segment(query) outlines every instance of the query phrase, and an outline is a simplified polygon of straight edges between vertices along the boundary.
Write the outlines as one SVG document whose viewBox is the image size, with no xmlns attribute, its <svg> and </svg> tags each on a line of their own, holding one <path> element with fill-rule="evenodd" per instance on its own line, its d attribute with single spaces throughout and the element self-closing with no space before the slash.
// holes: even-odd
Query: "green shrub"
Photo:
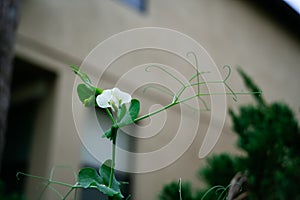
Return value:
<svg viewBox="0 0 300 200">
<path fill-rule="evenodd" d="M 215 155 L 207 159 L 207 166 L 199 170 L 198 175 L 207 183 L 208 189 L 203 189 L 198 191 L 194 199 L 201 199 L 205 193 L 207 191 L 214 186 L 220 185 L 226 187 L 237 172 L 247 173 L 248 180 L 247 189 L 249 193 L 248 199 L 252 200 L 272 200 L 276 199 L 281 200 L 291 199 L 296 200 L 300 199 L 299 184 L 300 186 L 300 130 L 294 114 L 286 104 L 277 102 L 269 104 L 264 100 L 262 96 L 254 95 L 256 104 L 252 105 L 241 106 L 237 112 L 230 110 L 229 112 L 233 122 L 233 130 L 238 135 L 237 146 L 243 151 L 245 156 L 238 157 L 227 154 Z M 247 75 L 242 70 L 238 70 L 248 88 L 254 92 L 260 90 Z M 221 191 L 217 192 L 211 191 L 205 198 L 205 200 L 214 199 L 218 199 Z"/>
<path fill-rule="evenodd" d="M 178 182 L 171 182 L 171 183 L 164 186 L 160 194 L 159 195 L 159 199 L 162 200 L 180 200 L 179 187 L 179 186 Z M 183 184 L 182 182 L 181 189 L 182 199 L 187 200 L 193 200 L 192 191 L 190 183 L 186 182 L 184 182 Z"/>
</svg>

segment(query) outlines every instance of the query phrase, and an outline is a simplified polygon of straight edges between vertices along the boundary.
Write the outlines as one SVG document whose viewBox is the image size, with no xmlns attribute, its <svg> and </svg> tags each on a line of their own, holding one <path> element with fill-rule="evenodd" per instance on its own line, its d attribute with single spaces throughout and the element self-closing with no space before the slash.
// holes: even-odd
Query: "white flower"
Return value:
<svg viewBox="0 0 300 200">
<path fill-rule="evenodd" d="M 130 94 L 121 91 L 117 88 L 112 88 L 114 89 L 109 89 L 105 90 L 99 95 L 97 96 L 96 101 L 99 107 L 104 108 L 111 108 L 116 112 L 120 107 L 123 103 L 129 103 L 131 100 L 132 99 Z"/>
</svg>

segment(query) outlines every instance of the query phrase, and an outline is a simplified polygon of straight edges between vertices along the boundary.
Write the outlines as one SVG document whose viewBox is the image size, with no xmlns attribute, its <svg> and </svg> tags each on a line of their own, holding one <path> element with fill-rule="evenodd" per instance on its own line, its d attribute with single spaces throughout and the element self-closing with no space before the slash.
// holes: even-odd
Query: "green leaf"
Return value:
<svg viewBox="0 0 300 200">
<path fill-rule="evenodd" d="M 134 122 L 134 121 L 137 117 L 139 113 L 140 109 L 140 102 L 136 99 L 132 99 L 131 102 L 130 106 L 128 110 L 124 115 L 121 120 L 117 123 L 118 127 L 120 127 L 128 125 Z"/>
<path fill-rule="evenodd" d="M 109 185 L 109 182 L 111 170 L 111 166 L 112 160 L 109 159 L 105 161 L 101 166 L 99 170 L 100 175 L 103 177 L 103 181 L 105 185 Z"/>
<path fill-rule="evenodd" d="M 95 169 L 91 168 L 84 168 L 80 170 L 78 176 L 78 182 L 82 187 L 87 188 L 96 188 L 101 192 L 108 196 L 116 197 L 116 199 L 120 199 L 124 197 L 121 195 L 120 190 L 117 190 L 113 188 L 109 188 L 106 184 L 104 184 L 103 178 L 99 175 Z"/>
<path fill-rule="evenodd" d="M 111 140 L 115 137 L 118 130 L 118 127 L 113 126 L 105 132 L 102 137 L 105 138 L 107 138 Z"/>
<path fill-rule="evenodd" d="M 70 66 L 73 70 L 75 74 L 79 76 L 80 78 L 84 83 L 83 85 L 91 91 L 93 92 L 94 96 L 97 95 L 101 94 L 104 91 L 101 89 L 93 86 L 89 77 L 89 76 L 81 71 L 80 70 L 77 66 L 73 65 L 70 65 Z"/>
<path fill-rule="evenodd" d="M 123 197 L 123 195 L 122 195 L 118 192 L 113 189 L 108 187 L 108 186 L 102 184 L 98 184 L 97 187 L 98 190 L 104 194 L 108 196 L 116 197 L 116 199 L 122 199 Z"/>
<path fill-rule="evenodd" d="M 103 184 L 103 180 L 98 174 L 96 170 L 92 168 L 84 168 L 80 170 L 78 176 L 78 183 L 85 188 L 87 188 L 91 186 L 97 186 L 97 184 Z"/>
<path fill-rule="evenodd" d="M 95 100 L 95 96 L 93 96 L 95 95 L 91 96 L 87 99 L 84 100 L 83 103 L 85 107 L 91 107 L 96 105 Z"/>
<path fill-rule="evenodd" d="M 132 119 L 132 120 L 136 119 L 139 113 L 140 109 L 140 102 L 136 99 L 132 99 L 131 102 L 129 109 L 130 115 Z"/>
<path fill-rule="evenodd" d="M 70 65 L 70 66 L 73 70 L 75 74 L 79 76 L 84 83 L 88 85 L 91 85 L 91 81 L 87 74 L 84 73 L 80 71 L 79 67 L 78 67 L 74 65 Z"/>
<path fill-rule="evenodd" d="M 138 115 L 140 110 L 140 104 L 138 100 L 132 98 L 131 103 L 129 108 L 127 112 L 127 110 L 125 104 L 122 104 L 120 109 L 118 110 L 117 117 L 117 123 L 115 124 L 109 129 L 104 133 L 102 137 L 107 138 L 111 140 L 114 138 L 117 132 L 119 127 L 125 126 L 130 124 L 134 122 Z"/>
<path fill-rule="evenodd" d="M 86 99 L 91 98 L 89 97 L 94 95 L 94 91 L 89 88 L 84 84 L 79 84 L 77 87 L 77 91 L 80 101 L 82 102 Z"/>
<path fill-rule="evenodd" d="M 117 117 L 117 122 L 120 122 L 122 120 L 125 115 L 127 111 L 126 105 L 124 104 L 122 104 L 120 109 L 118 110 Z"/>
<path fill-rule="evenodd" d="M 112 161 L 110 160 L 106 160 L 102 165 L 100 169 L 99 168 L 99 172 L 101 176 L 103 179 L 103 183 L 108 186 L 109 184 L 110 177 L 111 171 L 111 169 L 112 165 L 111 167 Z M 114 175 L 113 176 L 113 181 L 111 187 L 113 190 L 118 192 L 120 197 L 123 198 L 123 194 L 122 196 L 120 189 L 120 184 L 116 179 Z"/>
<path fill-rule="evenodd" d="M 112 127 L 106 131 L 103 135 L 102 137 L 105 138 L 111 139 L 112 133 Z"/>
<path fill-rule="evenodd" d="M 77 87 L 77 91 L 80 101 L 87 107 L 91 106 L 95 106 L 95 91 L 91 89 L 84 84 L 79 84 Z"/>
</svg>

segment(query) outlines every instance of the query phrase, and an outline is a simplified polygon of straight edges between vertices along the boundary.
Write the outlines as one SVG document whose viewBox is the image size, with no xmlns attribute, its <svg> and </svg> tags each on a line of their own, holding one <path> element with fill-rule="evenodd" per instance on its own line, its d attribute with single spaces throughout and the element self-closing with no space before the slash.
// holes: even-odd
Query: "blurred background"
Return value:
<svg viewBox="0 0 300 200">
<path fill-rule="evenodd" d="M 36 198 L 40 187 L 36 188 L 39 182 L 23 177 L 20 182 L 15 179 L 16 172 L 21 171 L 48 177 L 52 166 L 60 165 L 69 166 L 56 169 L 55 179 L 73 183 L 74 179 L 73 172 L 67 167 L 72 167 L 76 171 L 83 166 L 92 166 L 97 167 L 99 163 L 85 151 L 76 131 L 72 111 L 72 98 L 74 75 L 68 67 L 71 64 L 79 65 L 95 46 L 112 35 L 129 29 L 148 26 L 162 27 L 177 30 L 193 38 L 205 48 L 220 69 L 226 64 L 234 67 L 229 82 L 236 89 L 244 89 L 243 83 L 235 69 L 239 65 L 251 76 L 260 87 L 267 101 L 279 101 L 287 103 L 294 112 L 299 122 L 300 116 L 300 95 L 299 91 L 300 81 L 300 24 L 299 9 L 293 9 L 285 1 L 251 0 L 217 0 L 211 1 L 203 0 L 88 0 L 25 0 L 20 2 L 20 17 L 16 36 L 12 78 L 10 107 L 7 118 L 7 126 L 1 171 L 1 179 L 4 183 L 6 193 L 17 192 L 25 194 L 27 200 Z M 205 164 L 205 159 L 198 159 L 198 153 L 210 117 L 209 113 L 201 113 L 200 129 L 193 143 L 183 156 L 171 165 L 158 171 L 141 174 L 119 174 L 121 179 L 130 181 L 130 185 L 127 189 L 133 200 L 148 200 L 156 199 L 163 185 L 180 178 L 191 181 L 196 187 L 202 187 L 203 183 L 194 175 L 198 168 Z M 235 145 L 236 137 L 232 132 L 232 123 L 229 118 L 225 124 L 222 135 L 210 155 L 222 152 L 240 154 Z M 137 151 L 145 151 L 167 143 L 172 136 L 167 134 L 168 139 L 156 141 L 153 137 L 150 142 L 144 141 L 124 142 L 125 145 L 134 145 Z M 103 85 L 114 85 L 119 76 L 117 66 L 106 72 L 110 78 L 105 79 Z M 237 103 L 228 97 L 228 107 L 235 108 L 242 104 L 254 101 L 249 97 L 242 96 Z M 175 110 L 169 121 L 177 121 L 181 114 Z M 50 190 L 43 199 L 58 199 Z M 160 100 L 152 97 L 147 104 L 151 105 Z M 92 199 L 92 193 L 82 194 L 84 199 Z M 173 132 L 171 123 L 164 132 Z"/>
</svg>

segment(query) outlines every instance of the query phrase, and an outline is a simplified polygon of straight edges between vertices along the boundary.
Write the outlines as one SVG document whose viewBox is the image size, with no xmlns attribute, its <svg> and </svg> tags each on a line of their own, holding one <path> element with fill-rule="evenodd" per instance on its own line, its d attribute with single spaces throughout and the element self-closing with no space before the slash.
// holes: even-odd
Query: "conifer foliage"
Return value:
<svg viewBox="0 0 300 200">
<path fill-rule="evenodd" d="M 272 200 L 277 199 L 281 200 L 290 199 L 300 199 L 299 184 L 300 186 L 300 131 L 297 120 L 293 112 L 286 104 L 279 102 L 267 103 L 263 97 L 258 95 L 253 95 L 255 100 L 255 104 L 241 106 L 236 113 L 231 108 L 229 112 L 233 122 L 233 130 L 238 136 L 237 144 L 238 148 L 244 152 L 243 156 L 235 156 L 224 153 L 220 155 L 215 155 L 207 159 L 207 166 L 198 171 L 199 178 L 207 183 L 207 189 L 199 191 L 192 195 L 194 199 L 202 199 L 206 200 L 219 199 L 227 199 L 230 186 L 233 178 L 237 173 L 241 173 L 247 177 L 247 182 L 240 187 L 235 199 L 241 194 L 247 194 L 241 199 L 260 200 Z M 239 72 L 249 90 L 254 92 L 260 90 L 243 70 L 239 69 Z M 167 191 L 165 186 L 161 193 L 165 196 Z M 191 188 L 187 188 L 187 192 L 190 192 Z M 186 191 L 182 191 L 183 195 Z"/>
</svg>

